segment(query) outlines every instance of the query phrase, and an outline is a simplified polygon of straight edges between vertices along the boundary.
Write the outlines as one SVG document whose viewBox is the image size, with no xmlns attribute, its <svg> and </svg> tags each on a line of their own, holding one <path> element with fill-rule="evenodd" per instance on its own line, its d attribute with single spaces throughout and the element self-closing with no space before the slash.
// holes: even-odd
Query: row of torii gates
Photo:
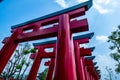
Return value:
<svg viewBox="0 0 120 80">
<path fill-rule="evenodd" d="M 34 59 L 34 61 L 31 69 L 27 78 L 27 80 L 35 80 L 37 75 L 40 64 L 42 59 L 45 58 L 50 58 L 51 60 L 47 62 L 45 62 L 45 66 L 49 66 L 49 67 L 46 80 L 53 80 L 51 79 L 58 80 L 99 80 L 100 78 L 99 70 L 96 69 L 99 67 L 95 67 L 96 63 L 92 61 L 95 57 L 96 56 L 92 56 L 92 52 L 94 49 L 94 47 L 90 48 L 86 48 L 78 46 L 81 44 L 88 43 L 94 34 L 95 33 L 90 33 L 73 37 L 72 36 L 73 33 L 88 31 L 89 27 L 88 28 L 88 23 L 87 19 L 83 19 L 79 20 L 75 19 L 76 18 L 85 15 L 85 13 L 92 5 L 92 0 L 85 2 L 69 8 L 50 14 L 33 20 L 23 23 L 18 25 L 12 26 L 12 34 L 9 38 L 5 38 L 3 41 L 4 45 L 0 52 L 0 72 L 1 74 L 6 65 L 8 61 L 14 52 L 19 43 L 29 41 L 48 38 L 55 37 L 57 37 L 57 40 L 48 41 L 40 43 L 35 43 L 33 44 L 36 49 L 38 50 L 37 53 L 31 55 L 30 58 Z M 53 51 L 51 52 L 46 52 L 45 49 L 47 48 L 53 48 Z M 47 28 L 45 28 L 45 26 L 53 24 L 51 27 Z M 89 56 L 90 57 L 85 57 L 85 56 Z M 28 31 L 31 30 L 31 32 Z"/>
</svg>

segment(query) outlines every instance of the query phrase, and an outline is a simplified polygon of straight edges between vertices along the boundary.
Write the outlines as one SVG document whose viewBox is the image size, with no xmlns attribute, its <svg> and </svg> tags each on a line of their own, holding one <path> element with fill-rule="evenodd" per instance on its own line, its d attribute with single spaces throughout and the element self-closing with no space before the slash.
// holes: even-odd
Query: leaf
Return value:
<svg viewBox="0 0 120 80">
<path fill-rule="evenodd" d="M 42 80 L 46 80 L 46 77 L 48 69 L 47 67 L 39 76 L 39 79 Z"/>
<path fill-rule="evenodd" d="M 114 50 L 116 47 L 117 46 L 110 46 L 109 49 Z"/>
<path fill-rule="evenodd" d="M 28 50 L 24 50 L 23 53 L 25 55 L 29 54 L 31 52 Z"/>
<path fill-rule="evenodd" d="M 117 53 L 111 53 L 110 55 L 114 60 L 118 61 L 120 59 L 120 55 Z"/>
<path fill-rule="evenodd" d="M 116 41 L 118 45 L 119 44 L 120 46 L 120 39 L 119 37 Z"/>
<path fill-rule="evenodd" d="M 20 65 L 22 64 L 18 65 L 17 64 L 16 69 L 22 69 L 22 65 Z"/>
<path fill-rule="evenodd" d="M 110 42 L 110 40 L 106 41 L 109 42 Z"/>
<path fill-rule="evenodd" d="M 115 35 L 116 35 L 117 31 L 113 31 L 112 34 Z"/>
<path fill-rule="evenodd" d="M 120 64 L 118 64 L 116 70 L 115 68 L 116 73 L 120 73 Z"/>
<path fill-rule="evenodd" d="M 26 63 L 25 59 L 22 59 L 21 64 L 22 65 Z"/>
<path fill-rule="evenodd" d="M 24 64 L 27 66 L 31 65 L 30 64 L 30 62 Z"/>
<path fill-rule="evenodd" d="M 120 35 L 120 32 L 118 32 L 118 35 Z"/>
<path fill-rule="evenodd" d="M 36 49 L 34 48 L 33 48 L 29 51 L 32 53 L 36 53 Z"/>
<path fill-rule="evenodd" d="M 120 29 L 120 24 L 118 27 L 119 31 Z"/>
</svg>

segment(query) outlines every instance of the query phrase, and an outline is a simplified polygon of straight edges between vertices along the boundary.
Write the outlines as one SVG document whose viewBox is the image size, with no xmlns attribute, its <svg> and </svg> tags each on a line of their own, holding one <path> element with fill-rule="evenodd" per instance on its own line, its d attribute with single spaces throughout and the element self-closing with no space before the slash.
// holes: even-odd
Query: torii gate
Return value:
<svg viewBox="0 0 120 80">
<path fill-rule="evenodd" d="M 88 57 L 84 59 L 85 69 L 86 74 L 85 74 L 87 79 L 85 80 L 99 80 L 100 78 L 100 76 L 96 69 L 95 65 L 94 67 L 93 58 L 94 60 L 95 56 L 90 56 L 92 57 Z"/>
<path fill-rule="evenodd" d="M 0 52 L 0 72 L 1 74 L 8 61 L 12 55 L 16 48 L 18 44 L 18 43 L 22 42 L 35 40 L 42 39 L 46 38 L 55 37 L 57 36 L 56 53 L 55 70 L 54 80 L 77 80 L 76 73 L 75 57 L 74 52 L 74 46 L 72 36 L 73 33 L 81 32 L 86 31 L 88 31 L 88 24 L 87 19 L 77 20 L 71 20 L 74 18 L 85 15 L 85 13 L 92 5 L 92 0 L 90 0 L 72 7 L 56 12 L 39 18 L 29 21 L 26 22 L 18 25 L 12 26 L 12 28 L 11 28 L 13 33 L 12 34 L 7 40 L 7 41 L 3 47 Z M 51 24 L 54 24 L 53 26 L 49 28 L 45 28 L 43 27 Z M 32 31 L 30 32 L 26 32 L 30 30 Z M 32 80 L 34 79 L 30 79 L 28 80 Z M 57 24 L 54 23 L 59 23 Z"/>
<path fill-rule="evenodd" d="M 80 44 L 86 43 L 90 41 L 88 40 L 91 39 L 93 35 L 93 33 L 89 33 L 89 34 L 82 35 L 74 37 L 73 36 L 74 43 L 79 42 L 77 43 L 80 43 L 76 45 L 76 44 L 74 44 L 75 52 L 76 65 L 77 75 L 77 80 L 98 80 L 100 79 L 99 74 L 95 69 L 97 67 L 93 66 L 96 65 L 96 61 L 95 63 L 92 62 L 94 61 L 90 60 L 94 58 L 94 56 L 85 58 L 85 61 L 83 56 L 91 56 L 91 51 L 95 50 L 94 49 L 94 47 L 93 47 L 89 49 L 85 49 L 83 48 L 79 49 L 79 45 Z M 40 65 L 40 63 L 43 57 L 44 58 L 51 58 L 51 61 L 46 62 L 45 65 L 48 66 L 49 64 L 49 69 L 48 71 L 46 80 L 52 80 L 54 66 L 55 50 L 56 46 L 55 44 L 56 40 L 54 40 L 52 41 L 43 42 L 39 43 L 35 43 L 33 44 L 36 49 L 38 49 L 38 52 L 34 54 L 31 54 L 31 58 L 34 59 L 35 59 L 31 70 L 27 80 L 31 79 L 31 78 L 35 79 L 37 74 L 38 69 Z M 47 48 L 53 48 L 53 52 L 48 52 L 50 53 L 45 52 L 46 47 Z"/>
<path fill-rule="evenodd" d="M 35 43 L 33 44 L 38 51 L 37 53 L 31 55 L 32 60 L 33 59 L 35 58 L 32 68 L 30 72 L 27 80 L 32 79 L 30 78 L 35 79 L 37 75 L 37 74 L 42 58 L 52 58 L 52 63 L 50 64 L 53 64 L 54 60 L 53 62 L 53 58 L 55 58 L 56 46 L 56 40 L 52 40 L 54 41 L 50 41 L 39 43 Z M 79 56 L 90 56 L 91 54 L 91 50 L 94 48 L 88 49 L 80 48 L 79 50 L 79 44 L 88 43 L 89 42 L 89 38 L 90 39 L 93 37 L 94 33 L 90 33 L 88 34 L 82 35 L 73 37 L 74 42 L 75 54 L 76 67 L 77 73 L 77 80 L 86 80 L 84 71 L 83 67 L 84 69 L 83 65 L 84 66 L 82 61 L 82 57 Z M 43 50 L 45 50 L 45 48 L 53 48 L 53 52 L 47 53 Z M 53 78 L 49 78 L 53 75 L 51 74 L 50 75 L 48 71 L 48 75 L 46 80 L 50 80 Z M 50 72 L 51 73 L 53 72 L 54 71 Z M 77 42 L 78 44 L 76 44 Z"/>
</svg>

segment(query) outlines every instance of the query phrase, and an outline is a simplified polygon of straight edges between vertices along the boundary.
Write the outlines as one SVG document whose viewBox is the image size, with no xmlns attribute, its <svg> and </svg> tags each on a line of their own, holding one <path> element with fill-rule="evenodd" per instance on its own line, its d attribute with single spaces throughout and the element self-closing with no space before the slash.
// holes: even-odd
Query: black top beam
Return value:
<svg viewBox="0 0 120 80">
<path fill-rule="evenodd" d="M 92 63 L 95 65 L 98 63 L 96 62 Z"/>
<path fill-rule="evenodd" d="M 12 26 L 11 29 L 14 29 L 25 25 L 39 21 L 52 17 L 62 14 L 72 11 L 78 9 L 82 7 L 86 7 L 87 11 L 92 5 L 92 0 L 88 0 L 90 1 L 87 1 L 83 3 L 81 3 L 77 5 L 64 9 L 50 14 L 37 18 L 23 23 L 16 25 Z"/>
<path fill-rule="evenodd" d="M 95 67 L 96 71 L 99 67 L 97 66 Z"/>
<path fill-rule="evenodd" d="M 94 56 L 88 56 L 84 58 L 87 60 L 92 60 L 96 57 Z"/>
<path fill-rule="evenodd" d="M 94 32 L 92 32 L 90 33 L 78 36 L 73 37 L 74 41 L 75 40 L 86 38 L 87 38 L 91 39 L 94 35 Z"/>
<path fill-rule="evenodd" d="M 83 35 L 75 36 L 74 35 L 73 40 L 77 40 L 87 38 L 91 39 L 93 37 L 94 33 L 93 32 L 91 33 L 85 34 Z M 37 43 L 33 43 L 34 46 L 39 46 L 47 44 L 52 44 L 56 43 L 56 40 L 51 40 L 53 41 L 49 41 Z M 93 50 L 93 48 L 90 49 Z"/>
<path fill-rule="evenodd" d="M 93 52 L 95 48 L 96 47 L 90 47 L 91 51 Z"/>
</svg>

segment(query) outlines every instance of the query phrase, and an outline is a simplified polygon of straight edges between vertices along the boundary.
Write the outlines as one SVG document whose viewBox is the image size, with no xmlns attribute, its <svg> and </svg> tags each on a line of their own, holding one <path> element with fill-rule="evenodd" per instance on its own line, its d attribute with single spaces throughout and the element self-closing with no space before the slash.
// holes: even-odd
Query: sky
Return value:
<svg viewBox="0 0 120 80">
<path fill-rule="evenodd" d="M 111 59 L 109 55 L 111 52 L 109 49 L 109 45 L 111 45 L 107 43 L 108 38 L 107 38 L 111 33 L 113 31 L 117 28 L 118 25 L 120 25 L 120 4 L 120 0 L 93 0 L 93 6 L 87 11 L 85 16 L 88 20 L 89 26 L 89 31 L 87 32 L 94 32 L 95 34 L 93 38 L 91 39 L 89 44 L 82 45 L 86 47 L 90 47 L 94 46 L 96 47 L 93 53 L 96 57 L 94 61 L 96 61 L 99 68 L 101 70 L 102 80 L 106 77 L 107 73 L 105 70 L 106 65 L 107 66 L 114 69 L 115 68 L 115 64 L 114 60 Z M 10 30 L 11 30 L 11 26 L 25 22 L 29 20 L 37 18 L 47 14 L 61 10 L 74 5 L 75 5 L 88 0 L 2 0 L 4 1 L 0 3 L 0 42 L 6 37 L 11 35 Z M 2 43 L 0 43 L 0 48 L 2 48 Z M 116 79 L 115 79 L 113 80 L 118 80 Z M 114 74 L 116 75 L 115 72 Z"/>
</svg>

